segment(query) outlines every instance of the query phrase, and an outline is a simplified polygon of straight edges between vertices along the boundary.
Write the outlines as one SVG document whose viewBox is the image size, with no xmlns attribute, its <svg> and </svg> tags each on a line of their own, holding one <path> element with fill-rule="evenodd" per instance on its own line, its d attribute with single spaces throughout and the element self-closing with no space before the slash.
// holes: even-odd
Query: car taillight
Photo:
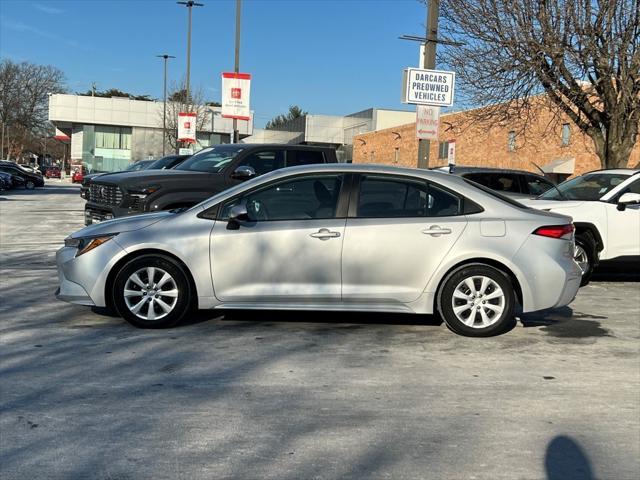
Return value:
<svg viewBox="0 0 640 480">
<path fill-rule="evenodd" d="M 571 239 L 575 228 L 573 224 L 566 224 L 564 225 L 556 225 L 546 226 L 540 227 L 533 232 L 533 234 L 541 236 L 559 239 Z"/>
</svg>

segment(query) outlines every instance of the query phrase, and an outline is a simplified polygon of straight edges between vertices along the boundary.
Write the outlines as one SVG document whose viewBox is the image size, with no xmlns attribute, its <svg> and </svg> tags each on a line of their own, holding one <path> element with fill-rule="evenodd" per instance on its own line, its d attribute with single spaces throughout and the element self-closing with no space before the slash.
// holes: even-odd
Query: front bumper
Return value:
<svg viewBox="0 0 640 480">
<path fill-rule="evenodd" d="M 105 288 L 107 276 L 112 267 L 126 252 L 113 239 L 94 249 L 76 258 L 77 249 L 72 247 L 63 247 L 56 252 L 56 259 L 59 281 L 59 287 L 56 292 L 56 299 L 75 304 L 102 307 L 106 307 Z"/>
</svg>

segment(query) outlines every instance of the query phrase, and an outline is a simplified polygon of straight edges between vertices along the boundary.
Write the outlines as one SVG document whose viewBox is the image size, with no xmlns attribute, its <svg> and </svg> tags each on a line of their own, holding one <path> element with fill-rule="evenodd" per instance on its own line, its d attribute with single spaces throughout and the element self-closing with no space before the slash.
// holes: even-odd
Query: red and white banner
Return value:
<svg viewBox="0 0 640 480">
<path fill-rule="evenodd" d="M 448 145 L 448 153 L 447 157 L 448 161 L 448 165 L 454 165 L 456 164 L 455 155 L 455 140 L 449 140 Z"/>
<path fill-rule="evenodd" d="M 180 112 L 178 118 L 178 141 L 188 143 L 196 143 L 196 124 L 197 114 L 193 112 Z"/>
<path fill-rule="evenodd" d="M 420 140 L 438 140 L 439 123 L 440 107 L 434 106 L 417 105 L 416 110 L 416 137 Z"/>
<path fill-rule="evenodd" d="M 70 137 L 65 133 L 57 128 L 55 128 L 55 133 L 54 138 L 57 140 L 65 142 L 66 141 L 70 141 Z"/>
<path fill-rule="evenodd" d="M 250 91 L 251 75 L 247 73 L 222 72 L 222 116 L 228 118 L 250 121 Z"/>
</svg>

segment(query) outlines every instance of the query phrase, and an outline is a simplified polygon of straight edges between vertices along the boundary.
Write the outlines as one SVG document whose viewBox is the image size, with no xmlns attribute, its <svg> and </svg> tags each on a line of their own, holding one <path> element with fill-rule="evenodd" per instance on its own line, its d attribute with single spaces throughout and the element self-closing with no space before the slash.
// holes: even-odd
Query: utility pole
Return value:
<svg viewBox="0 0 640 480">
<path fill-rule="evenodd" d="M 185 5 L 188 9 L 188 22 L 187 45 L 187 52 L 186 75 L 186 103 L 189 104 L 190 100 L 190 69 L 191 47 L 192 18 L 192 7 L 197 6 L 204 6 L 203 4 L 197 3 L 193 0 L 188 0 L 186 1 L 178 1 L 177 4 Z"/>
<path fill-rule="evenodd" d="M 167 93 L 167 63 L 169 58 L 174 58 L 176 57 L 166 54 L 158 55 L 155 56 L 164 59 L 164 71 L 163 94 L 163 138 L 162 153 L 163 157 L 165 156 L 166 142 L 166 115 Z"/>
<path fill-rule="evenodd" d="M 430 0 L 427 11 L 426 38 L 423 61 L 425 69 L 435 69 L 436 63 L 436 48 L 438 40 L 438 26 L 439 8 L 440 0 Z M 418 168 L 429 168 L 430 144 L 430 140 L 426 140 L 420 139 L 418 147 Z"/>
<path fill-rule="evenodd" d="M 5 129 L 5 124 L 6 123 L 2 122 L 1 139 L 0 159 L 4 159 L 4 147 Z"/>
<path fill-rule="evenodd" d="M 239 73 L 240 44 L 241 11 L 241 0 L 236 0 L 236 15 L 235 38 L 235 61 L 234 72 Z M 233 120 L 233 142 L 234 144 L 239 142 L 239 135 L 237 119 L 235 117 Z"/>
</svg>

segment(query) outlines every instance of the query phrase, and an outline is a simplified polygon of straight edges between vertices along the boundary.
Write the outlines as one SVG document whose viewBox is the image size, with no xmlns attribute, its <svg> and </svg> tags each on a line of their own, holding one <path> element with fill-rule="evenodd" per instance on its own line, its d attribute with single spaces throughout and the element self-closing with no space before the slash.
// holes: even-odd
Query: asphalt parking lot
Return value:
<svg viewBox="0 0 640 480">
<path fill-rule="evenodd" d="M 638 275 L 599 273 L 569 307 L 521 316 L 517 326 L 502 336 L 484 339 L 463 338 L 450 332 L 436 318 L 399 315 L 280 312 L 200 312 L 178 329 L 141 331 L 104 312 L 58 302 L 53 296 L 57 281 L 53 255 L 65 236 L 84 225 L 78 187 L 51 179 L 43 190 L 0 193 L 0 474 L 3 479 L 86 479 L 348 479 L 636 479 L 640 477 L 640 286 Z"/>
</svg>

